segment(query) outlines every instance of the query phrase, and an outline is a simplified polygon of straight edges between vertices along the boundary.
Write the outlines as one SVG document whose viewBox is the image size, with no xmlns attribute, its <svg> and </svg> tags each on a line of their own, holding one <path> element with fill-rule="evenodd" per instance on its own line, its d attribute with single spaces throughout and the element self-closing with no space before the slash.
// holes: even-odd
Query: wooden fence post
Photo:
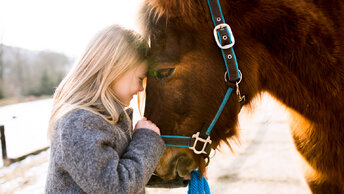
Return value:
<svg viewBox="0 0 344 194">
<path fill-rule="evenodd" d="M 1 141 L 2 153 L 3 165 L 6 166 L 10 163 L 9 162 L 7 155 L 6 144 L 5 134 L 5 130 L 3 125 L 0 125 Z"/>
<path fill-rule="evenodd" d="M 50 148 L 49 147 L 49 146 L 43 148 L 32 152 L 24 155 L 17 158 L 8 158 L 7 153 L 6 145 L 5 130 L 3 125 L 0 125 L 0 129 L 1 141 L 2 152 L 3 166 L 8 166 L 13 163 L 16 162 L 22 161 L 23 160 L 27 157 L 31 155 L 36 155 Z"/>
</svg>

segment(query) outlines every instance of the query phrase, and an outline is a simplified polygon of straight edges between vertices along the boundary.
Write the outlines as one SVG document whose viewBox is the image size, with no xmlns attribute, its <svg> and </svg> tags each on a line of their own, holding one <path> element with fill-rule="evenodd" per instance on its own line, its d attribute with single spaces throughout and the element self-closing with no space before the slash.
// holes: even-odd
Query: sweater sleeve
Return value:
<svg viewBox="0 0 344 194">
<path fill-rule="evenodd" d="M 87 193 L 136 193 L 142 190 L 147 183 L 165 149 L 165 145 L 161 137 L 153 131 L 146 129 L 142 129 L 136 130 L 129 145 L 124 153 L 120 156 L 110 144 L 109 134 L 105 133 L 101 128 L 109 124 L 99 117 L 99 120 L 89 119 L 79 119 L 72 122 L 65 123 L 60 137 L 63 163 L 65 169 L 77 184 Z M 121 143 L 121 137 L 115 137 L 117 144 Z"/>
</svg>

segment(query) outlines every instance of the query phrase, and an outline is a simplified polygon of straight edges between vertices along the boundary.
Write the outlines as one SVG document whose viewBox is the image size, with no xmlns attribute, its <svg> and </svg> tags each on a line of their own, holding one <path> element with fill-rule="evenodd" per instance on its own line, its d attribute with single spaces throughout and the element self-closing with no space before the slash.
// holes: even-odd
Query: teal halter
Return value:
<svg viewBox="0 0 344 194">
<path fill-rule="evenodd" d="M 241 96 L 239 88 L 239 83 L 241 82 L 242 76 L 240 71 L 238 65 L 234 51 L 233 47 L 235 43 L 235 40 L 229 25 L 225 23 L 220 4 L 218 0 L 207 0 L 207 1 L 214 26 L 214 36 L 216 43 L 221 50 L 222 55 L 225 63 L 226 71 L 224 76 L 225 82 L 228 87 L 228 89 L 222 102 L 215 116 L 206 131 L 203 130 L 194 134 L 190 137 L 186 136 L 164 135 L 161 135 L 165 142 L 167 146 L 178 147 L 187 147 L 193 150 L 195 154 L 205 154 L 208 158 L 211 148 L 211 143 L 210 134 L 225 106 L 233 90 L 236 89 L 236 94 L 238 95 L 240 104 L 243 105 L 245 100 L 245 96 Z M 195 149 L 199 142 L 203 143 L 202 150 Z"/>
</svg>

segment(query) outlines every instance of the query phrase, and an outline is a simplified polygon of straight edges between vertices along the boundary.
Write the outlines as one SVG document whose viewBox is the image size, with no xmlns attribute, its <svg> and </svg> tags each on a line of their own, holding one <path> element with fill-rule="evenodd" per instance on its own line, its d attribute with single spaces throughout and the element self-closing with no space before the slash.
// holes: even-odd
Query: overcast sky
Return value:
<svg viewBox="0 0 344 194">
<path fill-rule="evenodd" d="M 116 23 L 126 27 L 138 30 L 136 21 L 138 9 L 142 0 L 0 0 L 0 42 L 7 45 L 16 46 L 33 50 L 50 50 L 64 53 L 72 57 L 78 57 L 82 53 L 88 42 L 96 32 L 109 25 Z"/>
</svg>

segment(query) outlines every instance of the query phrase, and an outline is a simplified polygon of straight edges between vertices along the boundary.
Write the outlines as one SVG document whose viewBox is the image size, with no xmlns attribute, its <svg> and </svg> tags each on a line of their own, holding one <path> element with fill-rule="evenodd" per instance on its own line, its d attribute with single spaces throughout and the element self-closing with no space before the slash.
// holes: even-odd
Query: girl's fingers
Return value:
<svg viewBox="0 0 344 194">
<path fill-rule="evenodd" d="M 208 180 L 207 173 L 208 167 L 205 167 L 204 176 L 206 179 L 207 180 Z"/>
<path fill-rule="evenodd" d="M 189 174 L 185 176 L 184 179 L 185 180 L 191 180 L 190 174 Z"/>
</svg>

